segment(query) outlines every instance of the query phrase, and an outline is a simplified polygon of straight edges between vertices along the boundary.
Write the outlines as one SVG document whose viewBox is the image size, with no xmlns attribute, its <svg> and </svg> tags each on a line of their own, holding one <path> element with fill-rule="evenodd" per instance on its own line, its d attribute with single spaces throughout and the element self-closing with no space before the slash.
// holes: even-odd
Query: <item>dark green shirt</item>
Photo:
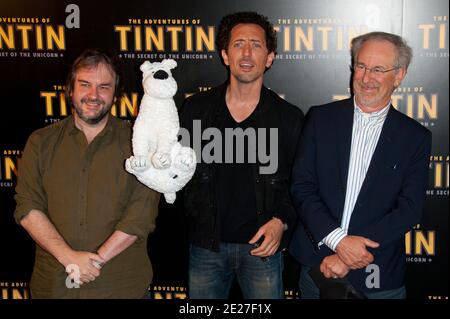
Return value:
<svg viewBox="0 0 450 319">
<path fill-rule="evenodd" d="M 159 194 L 139 183 L 134 176 L 127 173 L 124 168 L 124 161 L 131 155 L 131 130 L 129 124 L 110 115 L 106 127 L 88 144 L 83 132 L 75 127 L 73 117 L 71 116 L 57 123 L 35 131 L 28 140 L 19 167 L 19 173 L 15 199 L 17 203 L 15 218 L 17 223 L 34 208 L 45 213 L 70 247 L 76 250 L 95 252 L 112 234 L 115 230 L 138 236 L 138 240 L 126 250 L 112 259 L 102 268 L 100 276 L 94 281 L 83 285 L 78 288 L 66 288 L 67 275 L 63 266 L 51 255 L 36 245 L 36 257 L 30 287 L 33 298 L 141 298 L 147 290 L 152 278 L 152 269 L 147 252 L 147 236 L 155 227 L 159 198 Z"/>
</svg>

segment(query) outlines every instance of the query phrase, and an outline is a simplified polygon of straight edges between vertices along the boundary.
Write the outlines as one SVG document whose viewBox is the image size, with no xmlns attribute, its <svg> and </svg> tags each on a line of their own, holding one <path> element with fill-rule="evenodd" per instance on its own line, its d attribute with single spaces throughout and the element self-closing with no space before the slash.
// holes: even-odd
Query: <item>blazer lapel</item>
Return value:
<svg viewBox="0 0 450 319">
<path fill-rule="evenodd" d="M 337 120 L 337 130 L 336 134 L 337 138 L 337 143 L 336 143 L 339 160 L 341 187 L 342 192 L 345 199 L 345 194 L 346 190 L 349 165 L 350 152 L 351 148 L 352 136 L 353 119 L 354 113 L 354 108 L 353 99 L 348 99 L 343 103 L 342 107 L 343 109 L 338 113 Z"/>
</svg>

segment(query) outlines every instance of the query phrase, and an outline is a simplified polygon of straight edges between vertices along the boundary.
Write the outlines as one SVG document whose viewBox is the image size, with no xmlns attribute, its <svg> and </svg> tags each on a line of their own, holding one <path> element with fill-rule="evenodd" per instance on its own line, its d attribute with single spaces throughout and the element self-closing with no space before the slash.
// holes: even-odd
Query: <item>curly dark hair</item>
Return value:
<svg viewBox="0 0 450 319">
<path fill-rule="evenodd" d="M 241 24 L 246 24 L 246 23 L 259 25 L 264 29 L 266 38 L 266 46 L 270 54 L 272 52 L 276 53 L 277 45 L 277 41 L 276 32 L 274 29 L 273 24 L 269 21 L 267 17 L 259 14 L 255 12 L 238 12 L 236 13 L 230 14 L 223 17 L 220 22 L 217 35 L 217 46 L 220 53 L 223 50 L 227 50 L 230 38 L 231 31 L 236 25 Z"/>
<path fill-rule="evenodd" d="M 95 67 L 101 63 L 105 64 L 112 71 L 116 78 L 114 95 L 116 99 L 120 99 L 124 92 L 124 86 L 122 78 L 122 71 L 120 63 L 116 56 L 106 51 L 99 49 L 87 49 L 76 58 L 71 67 L 66 81 L 66 98 L 71 102 L 69 98 L 68 98 L 73 91 L 74 87 L 75 78 L 77 73 L 80 69 L 85 68 Z"/>
</svg>

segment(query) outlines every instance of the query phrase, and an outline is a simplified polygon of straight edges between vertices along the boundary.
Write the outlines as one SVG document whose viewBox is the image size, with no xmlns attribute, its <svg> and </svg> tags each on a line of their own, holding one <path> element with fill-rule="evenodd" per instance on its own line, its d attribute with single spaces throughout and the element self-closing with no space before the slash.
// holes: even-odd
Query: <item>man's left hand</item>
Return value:
<svg viewBox="0 0 450 319">
<path fill-rule="evenodd" d="M 320 270 L 324 275 L 327 278 L 341 278 L 345 276 L 346 276 L 350 269 L 339 257 L 337 254 L 333 254 L 324 258 L 320 266 Z"/>
<path fill-rule="evenodd" d="M 264 235 L 264 241 L 255 249 L 251 250 L 251 255 L 261 257 L 266 257 L 271 256 L 275 254 L 280 244 L 284 229 L 284 225 L 282 221 L 278 218 L 273 218 L 261 227 L 260 227 L 258 231 L 252 238 L 249 242 L 251 244 L 255 244 Z"/>
</svg>

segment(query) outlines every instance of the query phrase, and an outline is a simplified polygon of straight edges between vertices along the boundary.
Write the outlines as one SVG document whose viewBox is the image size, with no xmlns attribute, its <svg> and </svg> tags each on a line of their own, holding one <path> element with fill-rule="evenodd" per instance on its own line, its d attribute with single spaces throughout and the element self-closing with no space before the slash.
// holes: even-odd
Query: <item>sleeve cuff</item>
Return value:
<svg viewBox="0 0 450 319">
<path fill-rule="evenodd" d="M 26 216 L 33 210 L 37 210 L 47 215 L 46 210 L 44 207 L 35 203 L 30 203 L 28 204 L 19 204 L 17 205 L 13 215 L 15 220 L 18 225 L 21 225 L 21 220 Z"/>
<path fill-rule="evenodd" d="M 342 228 L 339 227 L 335 229 L 321 241 L 332 250 L 335 252 L 336 248 L 339 243 L 347 234 Z"/>
<path fill-rule="evenodd" d="M 137 242 L 141 242 L 142 240 L 147 239 L 148 233 L 145 233 L 140 229 L 139 228 L 129 224 L 127 224 L 123 222 L 119 222 L 115 228 L 115 230 L 121 231 L 129 235 L 132 235 L 137 236 Z"/>
</svg>

